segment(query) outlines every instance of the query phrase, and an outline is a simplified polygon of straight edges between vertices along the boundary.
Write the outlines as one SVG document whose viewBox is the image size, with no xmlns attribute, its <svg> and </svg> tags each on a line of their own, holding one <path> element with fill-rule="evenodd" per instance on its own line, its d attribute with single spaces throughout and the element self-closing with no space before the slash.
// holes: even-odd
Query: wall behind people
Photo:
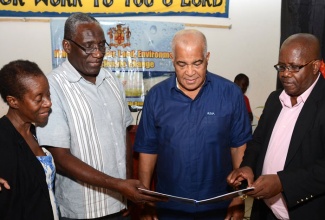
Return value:
<svg viewBox="0 0 325 220">
<path fill-rule="evenodd" d="M 247 74 L 250 79 L 250 86 L 246 94 L 250 99 L 253 114 L 258 117 L 261 113 L 261 109 L 256 107 L 263 105 L 269 93 L 276 88 L 276 72 L 272 66 L 278 61 L 278 52 L 280 40 L 280 25 L 281 1 L 253 0 L 230 0 L 229 11 L 229 18 L 174 16 L 130 17 L 104 18 L 108 20 L 132 20 L 155 21 L 180 22 L 187 24 L 231 25 L 231 29 L 217 28 L 209 28 L 201 26 L 193 27 L 203 32 L 207 37 L 208 45 L 208 49 L 211 53 L 208 69 L 212 72 L 220 75 L 232 81 L 235 76 L 240 72 Z M 0 21 L 0 60 L 0 67 L 12 60 L 19 59 L 28 59 L 37 63 L 45 73 L 49 73 L 52 69 L 51 56 L 51 43 L 50 22 L 24 22 Z M 6 114 L 7 107 L 1 100 L 0 105 L 0 115 Z M 256 123 L 256 117 L 253 123 Z"/>
</svg>

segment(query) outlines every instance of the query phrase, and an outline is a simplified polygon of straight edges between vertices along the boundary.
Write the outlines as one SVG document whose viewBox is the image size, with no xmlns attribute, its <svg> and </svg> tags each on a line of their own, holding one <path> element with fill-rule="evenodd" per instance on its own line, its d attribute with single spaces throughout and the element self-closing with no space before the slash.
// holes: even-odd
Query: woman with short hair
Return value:
<svg viewBox="0 0 325 220">
<path fill-rule="evenodd" d="M 55 175 L 55 167 L 52 156 L 45 148 L 41 148 L 38 143 L 35 131 L 35 125 L 43 125 L 47 123 L 48 118 L 52 103 L 50 99 L 49 85 L 46 77 L 37 64 L 26 60 L 17 60 L 9 63 L 2 67 L 0 71 L 0 93 L 3 100 L 9 107 L 7 114 L 0 119 L 0 173 L 2 189 L 0 193 L 0 219 L 7 220 L 20 220 L 24 219 L 43 220 L 58 219 L 57 210 L 53 193 L 53 183 Z"/>
</svg>

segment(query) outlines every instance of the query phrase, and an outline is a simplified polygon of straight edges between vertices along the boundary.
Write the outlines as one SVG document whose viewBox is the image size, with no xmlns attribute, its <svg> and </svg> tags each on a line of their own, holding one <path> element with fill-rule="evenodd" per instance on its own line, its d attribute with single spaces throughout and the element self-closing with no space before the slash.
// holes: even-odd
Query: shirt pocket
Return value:
<svg viewBox="0 0 325 220">
<path fill-rule="evenodd" d="M 230 119 L 231 119 L 230 115 L 216 115 L 218 114 L 207 113 L 207 114 L 204 118 L 202 128 L 204 131 L 205 140 L 208 142 L 216 142 L 216 141 L 220 143 L 220 141 L 223 142 L 224 140 L 228 140 L 228 138 L 230 135 L 231 128 L 230 123 Z"/>
</svg>

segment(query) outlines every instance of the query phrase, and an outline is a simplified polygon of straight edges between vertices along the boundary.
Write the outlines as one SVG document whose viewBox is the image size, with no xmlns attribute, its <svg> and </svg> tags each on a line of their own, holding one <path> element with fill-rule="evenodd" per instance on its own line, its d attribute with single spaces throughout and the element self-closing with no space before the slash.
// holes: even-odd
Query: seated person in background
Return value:
<svg viewBox="0 0 325 220">
<path fill-rule="evenodd" d="M 55 174 L 55 168 L 52 156 L 46 149 L 40 147 L 36 137 L 34 124 L 43 124 L 47 122 L 51 105 L 49 85 L 46 77 L 40 69 L 35 63 L 29 61 L 17 60 L 5 65 L 0 71 L 0 91 L 2 99 L 9 105 L 9 109 L 6 115 L 0 119 L 0 176 L 4 179 L 0 179 L 0 184 L 9 190 L 2 190 L 0 194 L 0 219 L 5 220 L 21 220 L 19 219 L 47 220 L 58 219 L 58 215 L 53 192 L 53 185 Z"/>
<path fill-rule="evenodd" d="M 249 101 L 248 97 L 245 94 L 249 85 L 249 79 L 245 74 L 241 73 L 235 77 L 234 82 L 236 84 L 240 87 L 243 93 L 244 98 L 246 106 L 249 116 L 251 123 L 253 120 L 253 116 Z"/>
</svg>

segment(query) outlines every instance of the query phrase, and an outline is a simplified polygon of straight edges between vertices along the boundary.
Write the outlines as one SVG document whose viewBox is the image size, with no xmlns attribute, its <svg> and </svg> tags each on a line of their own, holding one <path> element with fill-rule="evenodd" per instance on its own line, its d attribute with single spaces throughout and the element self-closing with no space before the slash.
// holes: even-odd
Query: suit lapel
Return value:
<svg viewBox="0 0 325 220">
<path fill-rule="evenodd" d="M 264 113 L 267 121 L 267 132 L 265 137 L 264 146 L 260 154 L 264 156 L 259 159 L 257 163 L 257 168 L 256 172 L 257 174 L 261 174 L 267 149 L 268 148 L 268 144 L 273 131 L 273 129 L 277 120 L 278 117 L 282 109 L 282 105 L 279 99 L 279 95 L 280 95 L 282 91 L 278 91 L 276 95 L 275 95 L 273 99 L 268 106 L 265 106 L 265 109 L 269 109 L 269 111 Z"/>
<path fill-rule="evenodd" d="M 324 80 L 322 76 L 321 75 L 313 90 L 307 99 L 299 115 L 296 123 L 294 129 L 291 139 L 286 160 L 285 165 L 285 167 L 289 165 L 291 161 L 294 157 L 300 147 L 303 140 L 307 132 L 310 130 L 314 123 L 318 110 L 317 104 L 320 98 L 323 96 L 324 92 L 323 87 L 324 89 Z"/>
<path fill-rule="evenodd" d="M 17 132 L 16 133 L 16 134 L 19 146 L 21 149 L 22 157 L 26 157 L 26 161 L 30 164 L 30 168 L 28 171 L 30 175 L 30 178 L 36 178 L 39 183 L 40 186 L 46 195 L 48 195 L 49 194 L 46 182 L 45 172 L 42 165 L 31 150 L 26 142 L 21 135 Z"/>
</svg>

